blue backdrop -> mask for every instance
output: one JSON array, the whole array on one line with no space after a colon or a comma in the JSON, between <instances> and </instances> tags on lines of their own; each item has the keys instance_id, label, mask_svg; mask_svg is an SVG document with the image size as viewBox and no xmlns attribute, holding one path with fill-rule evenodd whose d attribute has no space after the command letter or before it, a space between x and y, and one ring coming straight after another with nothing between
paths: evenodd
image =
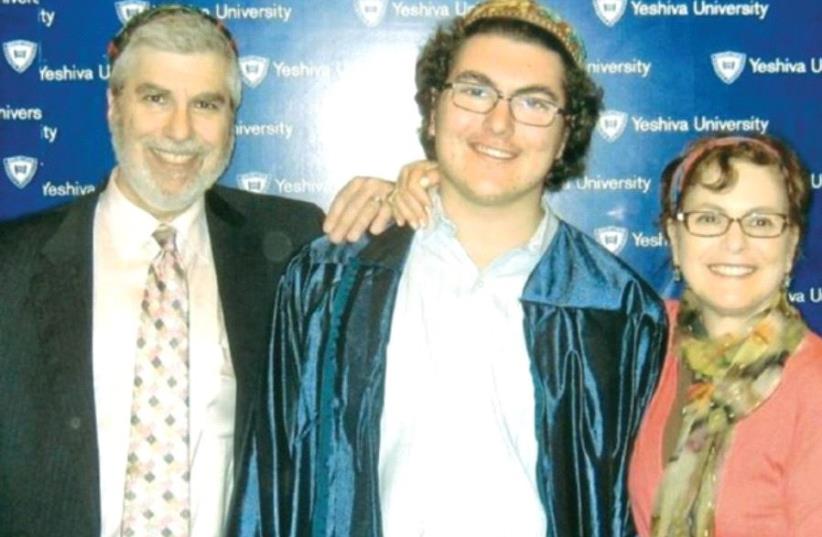
<instances>
[{"instance_id":1,"label":"blue backdrop","mask_svg":"<svg viewBox=\"0 0 822 537\"><path fill-rule=\"evenodd\" d=\"M817 141L821 124L822 50L818 32L822 19L820 0L693 0L689 1L557 0L549 2L583 34L588 47L590 71L606 90L606 110L596 132L587 175L572 182L554 201L555 210L632 264L666 296L673 294L666 244L657 226L659 175L663 167L692 137L728 129L776 134L789 140L812 171L814 194L810 227L790 293L814 329L822 333L822 207L822 152ZM294 1L233 0L192 2L225 22L238 41L244 78L244 100L238 116L236 152L222 183L237 188L310 200L326 208L336 191L353 175L395 176L400 164L423 157L415 135L419 120L413 97L414 60L422 43L439 20L466 12L474 2L456 1L324 0ZM127 18L150 4L139 0L0 0L0 39L5 60L0 60L0 219L7 219L66 202L99 186L114 163L105 118L106 44Z\"/></svg>"}]
</instances>

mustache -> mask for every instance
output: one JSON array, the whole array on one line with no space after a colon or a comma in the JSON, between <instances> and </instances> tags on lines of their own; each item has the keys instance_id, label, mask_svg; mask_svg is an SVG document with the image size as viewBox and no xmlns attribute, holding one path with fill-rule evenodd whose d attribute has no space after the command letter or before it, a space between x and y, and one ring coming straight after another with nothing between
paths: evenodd
<instances>
[{"instance_id":1,"label":"mustache","mask_svg":"<svg viewBox=\"0 0 822 537\"><path fill-rule=\"evenodd\" d=\"M208 149L204 144L194 139L180 141L158 138L152 138L144 141L148 148L179 155L198 156L206 153Z\"/></svg>"}]
</instances>

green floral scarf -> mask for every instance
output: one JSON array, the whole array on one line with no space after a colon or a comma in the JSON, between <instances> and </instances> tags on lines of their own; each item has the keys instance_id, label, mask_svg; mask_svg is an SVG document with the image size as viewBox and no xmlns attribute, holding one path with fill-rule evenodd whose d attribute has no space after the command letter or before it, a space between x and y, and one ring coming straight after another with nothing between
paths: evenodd
<instances>
[{"instance_id":1,"label":"green floral scarf","mask_svg":"<svg viewBox=\"0 0 822 537\"><path fill-rule=\"evenodd\" d=\"M691 370L693 381L689 387L682 412L683 420L674 451L666 466L662 482L657 494L652 520L652 536L657 537L712 537L714 533L714 517L719 472L736 423L759 407L774 391L780 382L785 362L801 341L807 329L797 310L789 304L785 293L780 293L753 322L745 335L729 335L710 340L701 319L698 299L689 289L683 295L673 342L682 366Z\"/></svg>"}]
</instances>

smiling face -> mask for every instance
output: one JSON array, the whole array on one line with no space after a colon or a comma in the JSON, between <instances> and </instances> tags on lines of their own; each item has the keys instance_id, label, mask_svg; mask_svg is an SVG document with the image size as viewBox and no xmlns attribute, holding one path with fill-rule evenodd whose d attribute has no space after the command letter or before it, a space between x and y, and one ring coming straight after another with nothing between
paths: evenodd
<instances>
[{"instance_id":1,"label":"smiling face","mask_svg":"<svg viewBox=\"0 0 822 537\"><path fill-rule=\"evenodd\" d=\"M113 179L129 200L159 218L167 219L183 211L198 199L220 176L227 165L233 146L233 113L227 81L228 61L216 53L181 54L142 47L136 52L133 66L121 90L115 95L109 93L108 118L118 165Z\"/></svg>"},{"instance_id":2,"label":"smiling face","mask_svg":"<svg viewBox=\"0 0 822 537\"><path fill-rule=\"evenodd\" d=\"M448 89L438 95L438 102L432 113L430 132L435 138L436 155L443 177L441 192L444 204L459 203L478 206L506 206L523 203L538 206L547 172L560 155L565 142L567 127L565 118L559 114L549 127L530 126L515 122L506 100L500 99L492 110L485 114L468 111L454 105ZM448 82L471 82L490 85L508 97L525 91L541 93L561 107L566 105L563 87L564 67L560 55L540 45L493 34L479 34L469 38L457 53Z\"/></svg>"},{"instance_id":3,"label":"smiling face","mask_svg":"<svg viewBox=\"0 0 822 537\"><path fill-rule=\"evenodd\" d=\"M774 238L752 238L743 233L738 222L733 222L725 234L715 237L697 237L688 232L682 223L670 219L667 223L674 264L680 267L685 281L700 301L705 326L713 336L740 331L751 317L760 312L775 295L779 293L786 274L790 273L798 240L798 232L796 226L788 226L784 233ZM723 190L715 191L705 187L698 181L689 189L682 202L682 211L714 211L736 218L753 213L776 213L787 214L789 205L783 179L777 167L758 165L746 160L734 158L729 161L739 179ZM712 163L702 172L706 183L711 184L720 173L718 165Z\"/></svg>"}]
</instances>

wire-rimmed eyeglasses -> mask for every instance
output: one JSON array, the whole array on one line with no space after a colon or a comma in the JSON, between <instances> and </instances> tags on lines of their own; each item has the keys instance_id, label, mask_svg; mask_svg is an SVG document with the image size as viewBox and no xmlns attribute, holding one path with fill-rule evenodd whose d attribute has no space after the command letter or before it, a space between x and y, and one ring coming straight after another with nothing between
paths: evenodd
<instances>
[{"instance_id":1,"label":"wire-rimmed eyeglasses","mask_svg":"<svg viewBox=\"0 0 822 537\"><path fill-rule=\"evenodd\" d=\"M457 107L475 113L486 114L494 108L500 99L508 101L510 111L515 121L526 125L542 127L550 126L555 120L558 115L567 115L567 111L554 102L542 91L526 91L509 96L505 96L501 91L489 85L471 82L450 82L443 85L443 89L451 89L452 103Z\"/></svg>"},{"instance_id":2,"label":"wire-rimmed eyeglasses","mask_svg":"<svg viewBox=\"0 0 822 537\"><path fill-rule=\"evenodd\" d=\"M676 219L684 224L687 231L693 235L703 237L715 237L725 234L729 229L732 223L737 222L745 235L755 238L774 238L783 234L790 222L787 215L778 213L760 212L752 212L736 218L731 217L721 212L715 211L689 211L676 213Z\"/></svg>"}]
</instances>

